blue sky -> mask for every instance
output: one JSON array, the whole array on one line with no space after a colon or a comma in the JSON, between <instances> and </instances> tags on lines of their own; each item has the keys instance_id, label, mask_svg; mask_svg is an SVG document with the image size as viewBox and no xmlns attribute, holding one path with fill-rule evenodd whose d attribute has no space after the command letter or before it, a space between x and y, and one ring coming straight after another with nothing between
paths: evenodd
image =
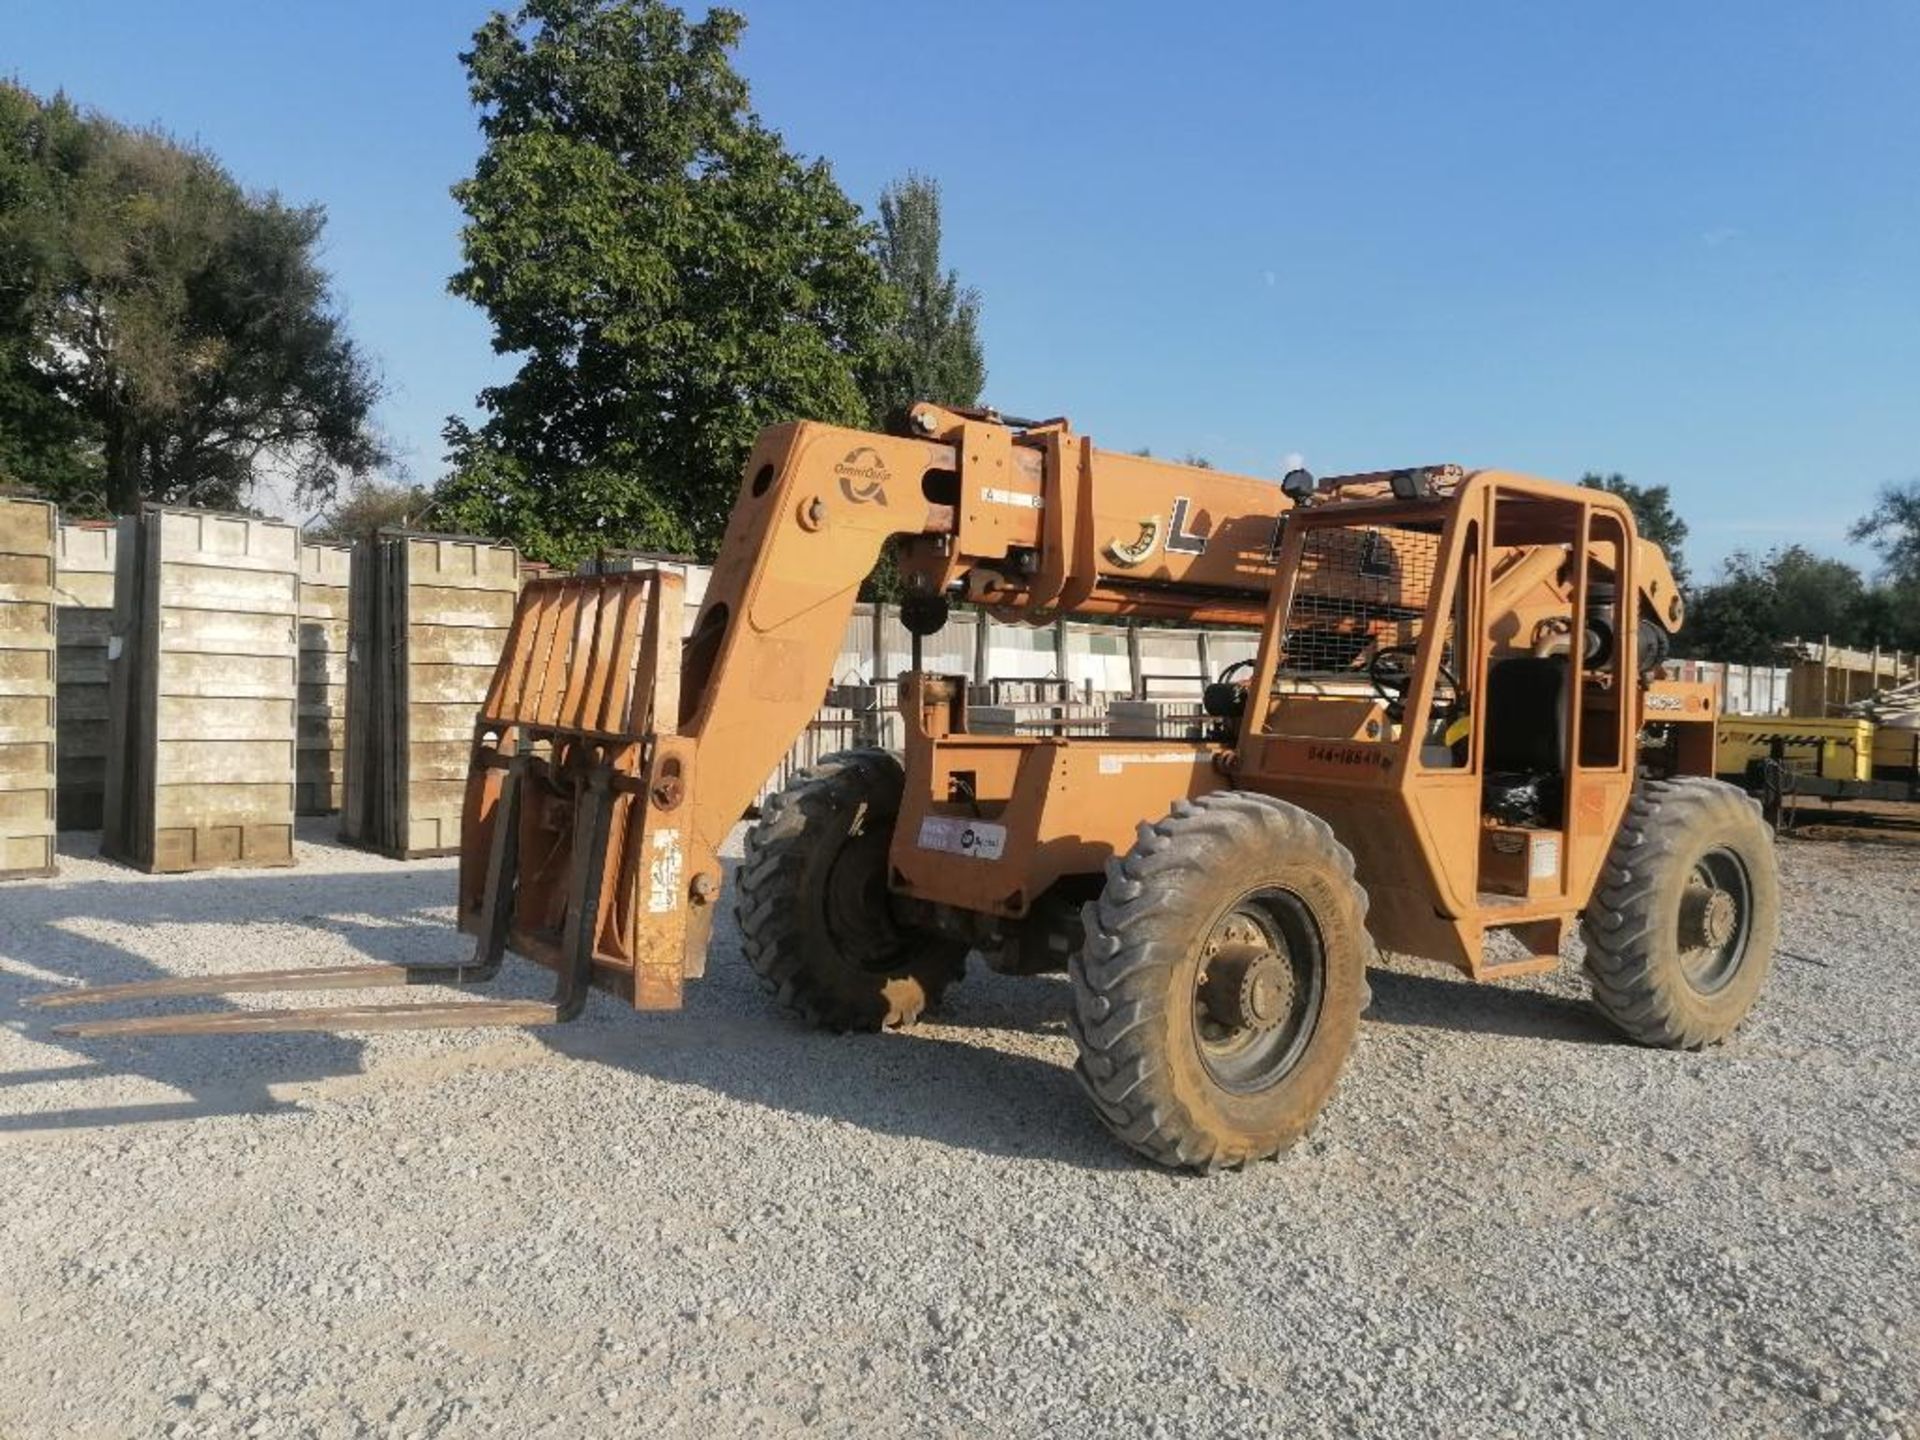
<instances>
[{"instance_id":1,"label":"blue sky","mask_svg":"<svg viewBox=\"0 0 1920 1440\"><path fill-rule=\"evenodd\" d=\"M1673 486L1700 570L1734 549L1800 541L1835 553L1881 483L1920 476L1920 8L1900 0L1799 4L913 4L898 0L752 0L740 61L761 112L799 151L828 157L847 192L868 205L886 179L917 167L945 186L949 258L984 295L990 399L1013 413L1066 413L1104 445L1205 454L1223 466L1268 475L1294 450L1322 473L1443 459L1569 478L1596 468ZM289 4L204 0L0 0L0 74L208 144L246 183L329 209L328 259L355 333L377 358L392 392L382 417L422 481L438 473L438 429L501 370L480 313L446 295L460 220L446 189L469 169L478 143L456 55L487 6L439 0Z\"/></svg>"}]
</instances>

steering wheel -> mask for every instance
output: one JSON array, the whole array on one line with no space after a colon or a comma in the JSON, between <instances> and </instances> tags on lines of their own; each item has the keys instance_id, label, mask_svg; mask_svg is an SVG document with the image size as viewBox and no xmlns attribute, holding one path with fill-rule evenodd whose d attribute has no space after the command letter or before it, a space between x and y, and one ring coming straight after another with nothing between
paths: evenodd
<instances>
[{"instance_id":1,"label":"steering wheel","mask_svg":"<svg viewBox=\"0 0 1920 1440\"><path fill-rule=\"evenodd\" d=\"M1412 683L1412 662L1418 651L1417 645L1403 644L1377 649L1369 662L1367 671L1369 680L1386 705L1387 714L1398 723L1404 716L1406 694ZM1436 713L1449 717L1458 704L1459 682L1444 659L1438 665L1435 704ZM1443 703L1438 692L1442 683L1446 690L1446 699Z\"/></svg>"}]
</instances>

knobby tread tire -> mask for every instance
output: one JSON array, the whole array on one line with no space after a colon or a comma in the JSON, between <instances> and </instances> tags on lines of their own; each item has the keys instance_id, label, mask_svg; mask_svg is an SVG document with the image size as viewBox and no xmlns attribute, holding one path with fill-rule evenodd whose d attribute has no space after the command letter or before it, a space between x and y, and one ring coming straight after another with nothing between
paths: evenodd
<instances>
[{"instance_id":1,"label":"knobby tread tire","mask_svg":"<svg viewBox=\"0 0 1920 1440\"><path fill-rule=\"evenodd\" d=\"M1070 962L1073 1006L1068 1025L1078 1048L1077 1076L1101 1120L1120 1140L1159 1165L1207 1172L1273 1156L1303 1135L1337 1086L1366 1001L1366 968L1375 955L1366 927L1367 895L1354 879L1354 860L1323 820L1287 802L1248 792L1221 792L1178 802L1161 821L1140 824L1133 848L1108 863L1105 890L1084 909L1086 941ZM1308 904L1325 956L1324 990L1318 1021L1302 1055L1287 1074L1254 1096L1234 1094L1215 1083L1200 1062L1192 1035L1192 997L1204 943L1219 916L1265 886L1288 890Z\"/></svg>"},{"instance_id":2,"label":"knobby tread tire","mask_svg":"<svg viewBox=\"0 0 1920 1440\"><path fill-rule=\"evenodd\" d=\"M884 968L858 963L835 940L825 921L827 875L837 856L858 837L868 836L869 862L885 866L885 845L897 819L905 777L897 755L877 748L835 753L799 774L765 802L759 819L749 832L735 886L736 914L748 963L779 1002L810 1025L834 1031L873 1031L913 1025L963 971L967 946L944 937L899 931L888 948L899 963Z\"/></svg>"},{"instance_id":3,"label":"knobby tread tire","mask_svg":"<svg viewBox=\"0 0 1920 1440\"><path fill-rule=\"evenodd\" d=\"M1595 1003L1626 1036L1648 1046L1692 1050L1726 1039L1746 1016L1770 972L1778 933L1779 895L1773 839L1757 801L1730 785L1703 776L1645 782L1634 791L1583 919L1587 969ZM1735 852L1747 873L1751 899L1746 949L1737 970L1716 992L1697 991L1685 976L1679 937L1679 898L1698 858L1719 847Z\"/></svg>"}]
</instances>

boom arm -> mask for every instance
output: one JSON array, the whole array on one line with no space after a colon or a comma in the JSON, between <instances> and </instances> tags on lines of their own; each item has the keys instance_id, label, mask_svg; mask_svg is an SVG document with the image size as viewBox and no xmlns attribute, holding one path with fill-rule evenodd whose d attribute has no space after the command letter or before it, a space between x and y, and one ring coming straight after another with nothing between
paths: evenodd
<instances>
[{"instance_id":1,"label":"boom arm","mask_svg":"<svg viewBox=\"0 0 1920 1440\"><path fill-rule=\"evenodd\" d=\"M682 668L681 733L699 750L695 828L702 854L712 854L758 787L817 711L861 584L891 539L900 538L900 567L911 594L934 597L958 589L1002 619L1041 625L1067 611L1257 625L1264 615L1277 517L1290 503L1273 482L1100 450L1059 420L1017 432L1005 425L922 404L909 417L918 439L801 423L764 431L749 465Z\"/></svg>"}]
</instances>

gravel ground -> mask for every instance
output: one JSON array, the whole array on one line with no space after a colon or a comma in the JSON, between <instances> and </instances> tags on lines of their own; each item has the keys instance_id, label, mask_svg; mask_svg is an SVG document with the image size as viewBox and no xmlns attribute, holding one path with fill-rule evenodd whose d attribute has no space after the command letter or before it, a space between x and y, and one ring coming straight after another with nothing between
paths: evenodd
<instances>
[{"instance_id":1,"label":"gravel ground","mask_svg":"<svg viewBox=\"0 0 1920 1440\"><path fill-rule=\"evenodd\" d=\"M1920 869L1910 851L1859 843L1785 842L1785 953L1754 1020L1731 1045L1697 1056L1649 1052L1618 1043L1584 1005L1577 971L1481 989L1414 962L1383 968L1346 1082L1310 1140L1276 1163L1205 1181L1146 1169L1097 1128L1071 1081L1064 982L970 975L939 1022L902 1035L845 1039L803 1032L769 1009L725 929L684 1015L640 1016L597 997L583 1021L555 1031L117 1042L60 1042L12 1001L53 982L125 980L235 966L455 959L450 862L393 864L331 846L324 825L305 834L298 870L149 879L71 852L59 880L0 889L1 1436L514 1436L826 1434L1920 1435L1920 973ZM544 977L515 966L508 993L544 995Z\"/></svg>"}]
</instances>

